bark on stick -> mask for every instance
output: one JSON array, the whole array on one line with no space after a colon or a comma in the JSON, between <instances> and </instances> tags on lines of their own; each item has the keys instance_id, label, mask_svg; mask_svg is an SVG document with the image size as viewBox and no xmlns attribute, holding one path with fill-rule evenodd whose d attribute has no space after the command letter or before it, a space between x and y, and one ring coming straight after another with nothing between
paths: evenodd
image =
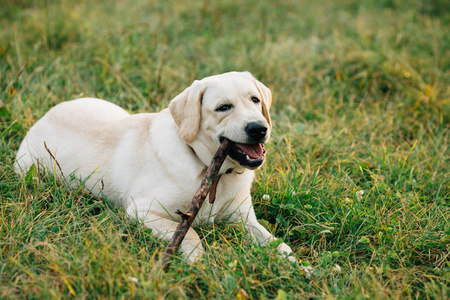
<instances>
[{"instance_id":1,"label":"bark on stick","mask_svg":"<svg viewBox=\"0 0 450 300\"><path fill-rule=\"evenodd\" d=\"M232 142L227 139L225 139L221 144L210 164L203 178L199 187L194 196L192 201L185 212L179 210L175 213L182 215L182 220L178 225L174 234L169 244L165 250L162 257L163 270L167 271L170 266L171 259L177 251L187 232L191 226L198 212L202 206L204 201L217 177L220 169L224 161L228 154L229 149Z\"/></svg>"}]
</instances>

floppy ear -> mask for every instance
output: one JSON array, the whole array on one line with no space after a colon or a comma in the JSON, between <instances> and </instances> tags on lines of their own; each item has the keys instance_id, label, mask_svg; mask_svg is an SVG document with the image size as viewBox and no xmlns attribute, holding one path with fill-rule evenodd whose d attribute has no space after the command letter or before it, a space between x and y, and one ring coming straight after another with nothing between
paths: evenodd
<instances>
[{"instance_id":1,"label":"floppy ear","mask_svg":"<svg viewBox=\"0 0 450 300\"><path fill-rule=\"evenodd\" d=\"M200 123L201 115L200 111L201 107L201 101L205 90L197 79L191 86L187 88L170 102L169 107L172 116L179 129L179 133L183 140L188 143L193 141L197 135L200 127Z\"/></svg>"},{"instance_id":2,"label":"floppy ear","mask_svg":"<svg viewBox=\"0 0 450 300\"><path fill-rule=\"evenodd\" d=\"M268 88L263 84L254 78L255 83L258 90L262 97L261 101L262 107L262 113L269 125L271 129L272 127L271 119L270 117L269 110L272 103L272 94L269 88Z\"/></svg>"}]
</instances>

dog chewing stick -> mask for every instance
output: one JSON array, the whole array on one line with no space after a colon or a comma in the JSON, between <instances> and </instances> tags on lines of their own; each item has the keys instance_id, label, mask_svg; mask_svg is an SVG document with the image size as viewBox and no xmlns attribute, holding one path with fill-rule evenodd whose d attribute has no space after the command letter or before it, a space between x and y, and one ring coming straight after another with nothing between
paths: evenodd
<instances>
[{"instance_id":1,"label":"dog chewing stick","mask_svg":"<svg viewBox=\"0 0 450 300\"><path fill-rule=\"evenodd\" d=\"M182 220L178 225L174 234L169 244L165 250L162 257L163 270L166 271L170 266L170 261L173 255L176 253L186 234L193 222L213 184L216 180L219 171L224 161L228 154L229 149L232 142L227 139L225 139L221 144L213 158L202 180L200 185L195 194L192 201L185 212L178 210L176 213L182 216Z\"/></svg>"}]
</instances>

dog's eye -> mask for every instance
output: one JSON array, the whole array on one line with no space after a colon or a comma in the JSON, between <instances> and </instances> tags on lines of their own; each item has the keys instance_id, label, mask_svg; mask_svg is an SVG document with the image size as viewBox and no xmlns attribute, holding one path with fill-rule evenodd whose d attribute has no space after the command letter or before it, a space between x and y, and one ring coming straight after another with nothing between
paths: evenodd
<instances>
[{"instance_id":1,"label":"dog's eye","mask_svg":"<svg viewBox=\"0 0 450 300\"><path fill-rule=\"evenodd\" d=\"M215 111L220 112L224 112L229 110L234 106L231 104L224 104L220 105L218 108L217 107Z\"/></svg>"},{"instance_id":2,"label":"dog's eye","mask_svg":"<svg viewBox=\"0 0 450 300\"><path fill-rule=\"evenodd\" d=\"M251 100L255 103L260 103L260 99L258 99L258 98L253 96L252 98L251 96Z\"/></svg>"}]
</instances>

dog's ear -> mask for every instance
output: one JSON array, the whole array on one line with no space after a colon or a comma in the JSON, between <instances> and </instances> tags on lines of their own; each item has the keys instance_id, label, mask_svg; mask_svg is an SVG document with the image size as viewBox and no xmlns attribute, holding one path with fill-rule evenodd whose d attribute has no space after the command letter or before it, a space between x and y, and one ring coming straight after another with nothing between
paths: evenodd
<instances>
[{"instance_id":1,"label":"dog's ear","mask_svg":"<svg viewBox=\"0 0 450 300\"><path fill-rule=\"evenodd\" d=\"M262 97L261 101L262 107L262 113L269 125L271 129L272 128L272 124L269 112L270 107L272 103L272 94L269 88L264 85L264 84L257 80L253 77L254 80L257 88Z\"/></svg>"},{"instance_id":2,"label":"dog's ear","mask_svg":"<svg viewBox=\"0 0 450 300\"><path fill-rule=\"evenodd\" d=\"M196 137L200 128L201 110L201 102L205 90L201 82L196 80L191 86L187 88L170 102L169 107L172 116L179 129L179 133L183 140L188 143L193 141Z\"/></svg>"}]
</instances>

